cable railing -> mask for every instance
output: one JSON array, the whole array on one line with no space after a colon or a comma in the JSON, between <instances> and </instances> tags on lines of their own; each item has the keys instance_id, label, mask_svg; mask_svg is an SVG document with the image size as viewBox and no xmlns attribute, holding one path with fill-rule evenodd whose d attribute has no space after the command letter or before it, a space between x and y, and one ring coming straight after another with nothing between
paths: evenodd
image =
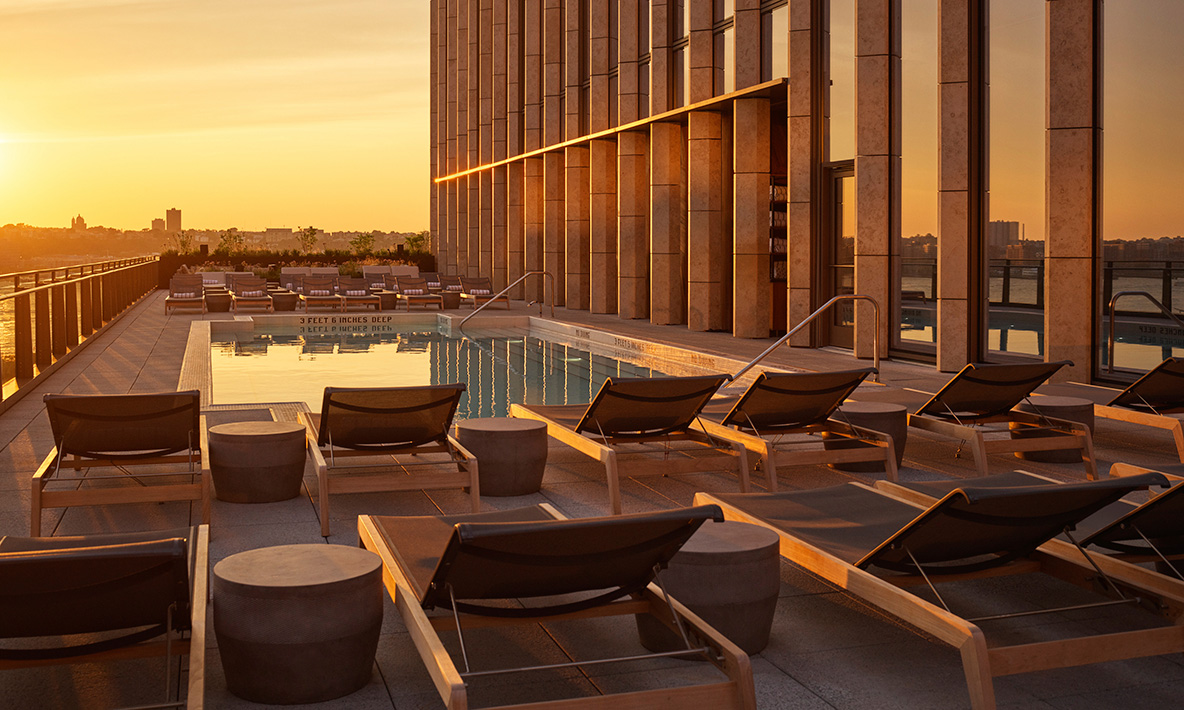
<instances>
[{"instance_id":1,"label":"cable railing","mask_svg":"<svg viewBox=\"0 0 1184 710\"><path fill-rule=\"evenodd\" d=\"M873 365L876 371L872 378L876 382L880 381L879 369L880 363L880 307L876 299L870 296L859 294L843 294L832 298L817 309L760 354L734 374L729 376L729 381L735 381L759 363L767 356L789 340L793 336L838 302L847 301L865 300L873 304L875 326L873 340Z\"/></svg>"},{"instance_id":2,"label":"cable railing","mask_svg":"<svg viewBox=\"0 0 1184 710\"><path fill-rule=\"evenodd\" d=\"M1113 294L1108 304L1109 324L1107 339L1107 350L1108 354L1107 373L1113 373L1115 368L1115 358L1116 326L1115 322L1116 304L1120 298L1128 296L1142 296L1151 302L1165 315L1182 327L1184 327L1184 321L1148 292L1137 290L1124 290Z\"/></svg>"},{"instance_id":3,"label":"cable railing","mask_svg":"<svg viewBox=\"0 0 1184 710\"><path fill-rule=\"evenodd\" d=\"M546 277L545 282L549 287L551 296L550 301L544 300L550 307L550 314L554 318L554 307L555 293L554 276L548 272L539 270L527 272L476 308L459 323L458 329L463 327L466 322L482 310L493 303L513 288L530 276L537 275L542 275ZM544 302L537 302L539 307L539 313L541 316ZM536 301L531 301L528 306L536 304Z\"/></svg>"}]
</instances>

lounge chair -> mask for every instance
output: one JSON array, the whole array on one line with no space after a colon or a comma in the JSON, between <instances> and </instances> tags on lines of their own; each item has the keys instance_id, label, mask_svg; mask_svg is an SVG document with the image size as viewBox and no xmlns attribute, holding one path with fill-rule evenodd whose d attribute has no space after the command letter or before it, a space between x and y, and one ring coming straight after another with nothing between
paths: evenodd
<instances>
[{"instance_id":1,"label":"lounge chair","mask_svg":"<svg viewBox=\"0 0 1184 710\"><path fill-rule=\"evenodd\" d=\"M1048 545L1061 544L1099 547L1111 557L1133 563L1155 562L1158 569L1184 579L1173 561L1184 558L1184 485L1175 485L1141 503L1124 499L1115 502L1078 523L1071 537L1050 541ZM1015 471L970 479L902 482L892 483L878 480L876 487L896 497L922 505L929 505L948 494L953 489L964 486L1006 488L1058 485L1062 482L1029 472ZM1155 471L1131 467L1119 473L1111 472L1113 477L1128 477L1147 474L1160 475ZM1171 477L1164 476L1165 486Z\"/></svg>"},{"instance_id":2,"label":"lounge chair","mask_svg":"<svg viewBox=\"0 0 1184 710\"><path fill-rule=\"evenodd\" d=\"M409 312L412 305L421 305L425 307L433 304L443 311L443 297L437 292L430 291L426 280L421 278L400 276L394 277L397 281L396 287L397 301L406 303Z\"/></svg>"},{"instance_id":3,"label":"lounge chair","mask_svg":"<svg viewBox=\"0 0 1184 710\"><path fill-rule=\"evenodd\" d=\"M55 637L0 650L0 669L93 662L121 658L165 656L165 700L171 700L173 657L188 653L188 692L184 703L188 708L202 709L204 701L205 628L208 591L208 525L173 531L43 538L0 537L0 639ZM108 632L101 639L62 645L59 636Z\"/></svg>"},{"instance_id":4,"label":"lounge chair","mask_svg":"<svg viewBox=\"0 0 1184 710\"><path fill-rule=\"evenodd\" d=\"M1097 479L1090 429L1083 424L1015 410L1016 406L1025 400L1038 410L1038 398L1031 399L1032 392L1070 361L1043 363L1001 364L968 364L915 413L908 416L908 426L970 443L979 475L988 474L987 454L997 452L1019 452L1075 449L1080 451L1089 479Z\"/></svg>"},{"instance_id":5,"label":"lounge chair","mask_svg":"<svg viewBox=\"0 0 1184 710\"><path fill-rule=\"evenodd\" d=\"M300 417L309 431L308 450L316 469L322 535L330 535L329 496L334 493L345 493L467 488L474 513L480 510L477 460L448 433L465 384L453 384L392 388L325 388L320 417L301 412ZM423 456L434 453L444 454L444 458ZM410 469L427 470L414 476Z\"/></svg>"},{"instance_id":6,"label":"lounge chair","mask_svg":"<svg viewBox=\"0 0 1184 710\"><path fill-rule=\"evenodd\" d=\"M379 296L371 293L369 285L365 278L356 278L340 277L338 281L338 294L343 300L343 310L348 310L351 305L371 307L376 311L381 310L381 302Z\"/></svg>"},{"instance_id":7,"label":"lounge chair","mask_svg":"<svg viewBox=\"0 0 1184 710\"><path fill-rule=\"evenodd\" d=\"M1132 491L1162 483L1162 477L1152 476L1023 488L958 488L926 508L859 484L775 494L695 494L695 504L720 504L727 518L761 525L779 533L782 556L887 614L896 617L960 651L972 707L982 710L995 707L993 677L1184 651L1184 627L1172 622L1184 607L1184 583L1126 565L1094 565L1080 549L1066 552L1045 542ZM1038 583L1017 612L963 619L943 596L937 586L974 578L1039 573L1051 575L1086 588L1112 590L1100 603L1139 605L1134 597L1160 612L1168 626L1149 627L1141 621L1136 629L1063 639L1061 624L1035 625L1025 622L1031 615L1071 610L1039 608L1050 587ZM998 623L1001 637L1013 635L1011 646L979 626ZM979 606L965 597L974 589L963 589L962 606ZM1009 583L1009 589L1024 590L1022 579ZM998 609L997 600L990 599L989 607Z\"/></svg>"},{"instance_id":8,"label":"lounge chair","mask_svg":"<svg viewBox=\"0 0 1184 710\"><path fill-rule=\"evenodd\" d=\"M202 523L210 522L210 478L205 428L200 411L200 395L197 390L154 394L114 395L75 395L47 394L44 398L55 444L33 476L31 490L31 535L40 535L42 509L48 508L173 501L200 501ZM94 487L87 483L107 479L131 480L135 485ZM117 467L121 473L96 476L89 470L98 467ZM69 484L69 488L49 488L54 482ZM163 478L168 482L153 485L146 482ZM75 471L78 475L59 475L64 471ZM187 478L185 482L175 482L175 478Z\"/></svg>"},{"instance_id":9,"label":"lounge chair","mask_svg":"<svg viewBox=\"0 0 1184 710\"><path fill-rule=\"evenodd\" d=\"M384 281L384 276L392 274L390 265L362 265L362 271L363 277L371 291L383 290L386 288Z\"/></svg>"},{"instance_id":10,"label":"lounge chair","mask_svg":"<svg viewBox=\"0 0 1184 710\"><path fill-rule=\"evenodd\" d=\"M447 709L468 708L470 683L495 674L516 673L529 683L526 672L659 657L680 656L710 660L726 677L705 685L528 703L529 708L755 708L754 690L748 656L653 583L657 568L664 566L703 521L720 518L718 507L693 508L619 517L566 520L548 504L474 516L420 517L359 516L359 543L382 557L386 586ZM688 640L680 651L605 659L580 660L530 668L470 668L466 657L461 671L444 647L437 629L455 628L464 649L466 629L481 626L533 625L571 618L633 614L650 615ZM538 597L584 593L579 602L567 597L542 604L532 601ZM429 617L426 612L437 607L455 613Z\"/></svg>"},{"instance_id":11,"label":"lounge chair","mask_svg":"<svg viewBox=\"0 0 1184 710\"><path fill-rule=\"evenodd\" d=\"M303 278L311 274L311 268L307 267L281 267L280 274L280 285L289 291L299 293L301 290L301 286Z\"/></svg>"},{"instance_id":12,"label":"lounge chair","mask_svg":"<svg viewBox=\"0 0 1184 710\"><path fill-rule=\"evenodd\" d=\"M848 371L807 373L761 373L740 397L716 396L705 406L700 419L706 431L712 436L739 443L759 458L762 470L766 472L769 491L777 491L777 467L864 461L883 462L889 480L897 480L897 469L894 445L891 436L852 425L833 415L844 401L874 369L868 368ZM838 439L849 448L824 449L820 437Z\"/></svg>"},{"instance_id":13,"label":"lounge chair","mask_svg":"<svg viewBox=\"0 0 1184 710\"><path fill-rule=\"evenodd\" d=\"M226 288L226 272L200 272L199 274L202 279L202 283L206 290L214 289L221 290Z\"/></svg>"},{"instance_id":14,"label":"lounge chair","mask_svg":"<svg viewBox=\"0 0 1184 710\"><path fill-rule=\"evenodd\" d=\"M1129 386L1120 392L1109 388L1089 387L1087 392L1073 392L1073 396L1086 396L1092 399L1101 398L1094 404L1094 413L1096 417L1133 423L1171 431L1180 462L1184 462L1184 425L1180 417L1184 412L1184 358L1169 357Z\"/></svg>"},{"instance_id":15,"label":"lounge chair","mask_svg":"<svg viewBox=\"0 0 1184 710\"><path fill-rule=\"evenodd\" d=\"M463 291L463 286L461 282L461 277L457 276L443 275L439 275L440 285L440 290L452 292L459 294Z\"/></svg>"},{"instance_id":16,"label":"lounge chair","mask_svg":"<svg viewBox=\"0 0 1184 710\"><path fill-rule=\"evenodd\" d=\"M508 297L503 295L495 299L496 294L488 277L474 278L460 277L462 288L460 294L461 302L470 304L474 309L486 303L494 300L504 303L507 309L511 308Z\"/></svg>"},{"instance_id":17,"label":"lounge chair","mask_svg":"<svg viewBox=\"0 0 1184 710\"><path fill-rule=\"evenodd\" d=\"M435 292L441 290L440 276L438 272L420 272L419 277L424 279L427 283L429 290Z\"/></svg>"},{"instance_id":18,"label":"lounge chair","mask_svg":"<svg viewBox=\"0 0 1184 710\"><path fill-rule=\"evenodd\" d=\"M165 307L166 315L177 308L181 307L198 308L204 314L206 310L204 296L204 287L202 278L199 274L174 276L170 279L169 294L165 300Z\"/></svg>"},{"instance_id":19,"label":"lounge chair","mask_svg":"<svg viewBox=\"0 0 1184 710\"><path fill-rule=\"evenodd\" d=\"M306 276L303 280L303 289L301 296L306 314L311 307L328 307L338 311L344 310L344 298L336 293L336 278L313 276Z\"/></svg>"},{"instance_id":20,"label":"lounge chair","mask_svg":"<svg viewBox=\"0 0 1184 710\"><path fill-rule=\"evenodd\" d=\"M739 443L720 441L705 432L698 419L701 409L727 378L722 375L664 378L608 378L589 405L557 405L511 404L511 416L534 419L545 423L550 436L601 462L605 468L612 514L621 514L620 471L626 462L618 460L620 455L638 453L661 454L661 461L649 455L631 470L632 475L697 472L731 468L737 472L742 492L749 490L749 472L745 446ZM670 443L691 442L691 449L672 449ZM712 456L687 456L702 451L714 452Z\"/></svg>"},{"instance_id":21,"label":"lounge chair","mask_svg":"<svg viewBox=\"0 0 1184 710\"><path fill-rule=\"evenodd\" d=\"M274 310L271 296L267 292L266 282L262 277L252 276L241 276L235 279L232 288L233 295L232 300L232 308L235 313L241 308L248 307L263 308L269 312Z\"/></svg>"}]
</instances>

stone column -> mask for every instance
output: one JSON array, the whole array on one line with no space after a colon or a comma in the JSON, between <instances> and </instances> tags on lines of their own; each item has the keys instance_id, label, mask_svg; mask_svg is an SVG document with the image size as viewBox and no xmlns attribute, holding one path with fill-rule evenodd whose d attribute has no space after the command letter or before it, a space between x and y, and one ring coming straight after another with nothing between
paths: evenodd
<instances>
[{"instance_id":1,"label":"stone column","mask_svg":"<svg viewBox=\"0 0 1184 710\"><path fill-rule=\"evenodd\" d=\"M507 39L506 0L491 0L492 33L490 51L492 85L488 92L491 97L492 150L490 157L491 161L500 161L506 159L507 123L507 66L506 45ZM491 169L492 200L491 229L489 233L489 269L483 273L490 276L494 290L500 290L506 286L507 260L507 201L506 166L502 165Z\"/></svg>"},{"instance_id":2,"label":"stone column","mask_svg":"<svg viewBox=\"0 0 1184 710\"><path fill-rule=\"evenodd\" d=\"M887 356L891 307L889 248L900 232L901 70L901 0L862 0L857 7L856 30L856 200L855 292L875 298L880 307L879 347L881 356ZM855 353L857 357L872 358L876 332L873 307L859 301L855 306Z\"/></svg>"},{"instance_id":3,"label":"stone column","mask_svg":"<svg viewBox=\"0 0 1184 710\"><path fill-rule=\"evenodd\" d=\"M734 156L733 325L733 336L753 338L767 338L770 330L769 247L771 108L769 99L737 99L733 104Z\"/></svg>"},{"instance_id":4,"label":"stone column","mask_svg":"<svg viewBox=\"0 0 1184 710\"><path fill-rule=\"evenodd\" d=\"M566 302L567 308L585 310L589 307L590 220L589 205L589 148L585 145L568 147L564 150L566 191L565 238L564 250ZM579 2L566 2L565 7L565 59L564 72L566 97L565 104L565 139L573 139L584 135L584 119L589 110L582 97L582 68L580 58L584 39L583 32L587 31Z\"/></svg>"},{"instance_id":5,"label":"stone column","mask_svg":"<svg viewBox=\"0 0 1184 710\"><path fill-rule=\"evenodd\" d=\"M564 72L563 52L566 28L562 0L544 0L543 26L544 88L543 129L543 146L550 146L562 142L564 135ZM543 156L543 172L545 199L544 214L544 269L554 276L555 305L564 305L566 292L564 279L566 266L564 258L565 229L564 156L562 151L551 151Z\"/></svg>"},{"instance_id":6,"label":"stone column","mask_svg":"<svg viewBox=\"0 0 1184 710\"><path fill-rule=\"evenodd\" d=\"M718 112L694 111L687 115L687 177L688 209L687 232L688 275L687 294L687 325L690 330L700 331L729 329L731 325L731 303L730 282L731 243L725 230L723 210L722 121Z\"/></svg>"},{"instance_id":7,"label":"stone column","mask_svg":"<svg viewBox=\"0 0 1184 710\"><path fill-rule=\"evenodd\" d=\"M826 158L824 141L826 118L823 112L827 78L823 50L826 45L826 26L823 0L789 0L789 59L787 176L788 180L788 260L787 329L801 322L814 310L816 284L814 276L821 219L820 165ZM789 342L795 346L809 346L813 342L807 328Z\"/></svg>"},{"instance_id":8,"label":"stone column","mask_svg":"<svg viewBox=\"0 0 1184 710\"><path fill-rule=\"evenodd\" d=\"M480 49L482 36L490 31L489 25L481 23L481 4L490 0L468 0L468 88L468 168L474 168L481 165L482 143L489 131L488 126L482 120L481 88L482 70ZM483 183L489 178L481 172L468 176L468 217L466 269L461 275L472 277L480 275L480 254L482 217L489 214L483 208L481 195Z\"/></svg>"},{"instance_id":9,"label":"stone column","mask_svg":"<svg viewBox=\"0 0 1184 710\"><path fill-rule=\"evenodd\" d=\"M467 0L447 0L448 24L448 54L449 72L448 95L448 150L449 154L448 171L451 175L467 162L467 117L465 110L467 95L462 87L467 87L466 67L468 54L462 50L465 40L466 15L460 11ZM467 193L462 181L455 179L448 181L448 208L450 216L444 258L437 266L442 273L458 273L458 257L460 250L460 239L465 233L461 226Z\"/></svg>"},{"instance_id":10,"label":"stone column","mask_svg":"<svg viewBox=\"0 0 1184 710\"><path fill-rule=\"evenodd\" d=\"M978 358L981 353L980 331L985 317L985 277L982 261L987 175L987 138L985 125L986 77L984 42L986 9L982 0L941 0L939 39L940 146L939 163L939 216L937 310L937 365L939 370L951 372Z\"/></svg>"},{"instance_id":11,"label":"stone column","mask_svg":"<svg viewBox=\"0 0 1184 710\"><path fill-rule=\"evenodd\" d=\"M523 30L524 65L523 78L523 151L534 151L543 146L543 87L544 83L543 38L543 0L525 0ZM543 249L544 239L544 177L543 158L531 157L523 161L524 198L523 271L539 271L544 269ZM523 299L542 302L545 291L545 277L533 277L522 284Z\"/></svg>"},{"instance_id":12,"label":"stone column","mask_svg":"<svg viewBox=\"0 0 1184 710\"><path fill-rule=\"evenodd\" d=\"M1093 371L1096 314L1102 312L1097 301L1101 252L1103 131L1102 80L1102 0L1060 0L1047 3L1047 82L1045 295L1046 308L1044 314L1044 350L1047 361L1070 359L1075 364L1058 372L1054 379L1088 381Z\"/></svg>"},{"instance_id":13,"label":"stone column","mask_svg":"<svg viewBox=\"0 0 1184 710\"><path fill-rule=\"evenodd\" d=\"M689 23L688 58L690 69L690 84L688 88L688 105L711 98L714 94L714 82L715 68L713 52L713 0L685 0L689 5Z\"/></svg>"},{"instance_id":14,"label":"stone column","mask_svg":"<svg viewBox=\"0 0 1184 710\"><path fill-rule=\"evenodd\" d=\"M761 73L761 51L760 0L734 0L734 50L735 86L737 90L760 83Z\"/></svg>"},{"instance_id":15,"label":"stone column","mask_svg":"<svg viewBox=\"0 0 1184 710\"><path fill-rule=\"evenodd\" d=\"M647 318L649 314L649 218L648 145L646 132L640 131L618 133L616 142L617 172L616 176L617 246L617 311L621 318ZM638 0L621 0L619 14L618 125L625 125L641 118L641 98L638 76L641 47L647 39L639 36Z\"/></svg>"},{"instance_id":16,"label":"stone column","mask_svg":"<svg viewBox=\"0 0 1184 710\"><path fill-rule=\"evenodd\" d=\"M590 194L589 217L589 310L594 313L615 313L617 309L617 225L618 217L616 201L616 141L611 137L590 141L588 179ZM588 118L588 130L592 134L609 129L615 122L615 117L610 115L610 43L609 12L605 10L591 12L589 67L590 75Z\"/></svg>"},{"instance_id":17,"label":"stone column","mask_svg":"<svg viewBox=\"0 0 1184 710\"><path fill-rule=\"evenodd\" d=\"M441 147L444 135L439 128L441 95L447 91L441 85L445 79L437 50L439 43L440 30L438 22L438 11L442 0L430 0L429 9L429 27L430 31L429 52L430 77L429 82L429 152L431 183L429 187L429 226L430 234L427 247L432 253L438 253L438 235L440 231L439 195L441 191L440 185L434 180L443 175L442 169L446 158L446 147L442 152Z\"/></svg>"},{"instance_id":18,"label":"stone column","mask_svg":"<svg viewBox=\"0 0 1184 710\"><path fill-rule=\"evenodd\" d=\"M660 122L650 125L650 213L651 217L650 236L650 322L661 325L686 323L686 258L685 247L686 207L684 195L683 136L680 124Z\"/></svg>"},{"instance_id":19,"label":"stone column","mask_svg":"<svg viewBox=\"0 0 1184 710\"><path fill-rule=\"evenodd\" d=\"M521 0L497 0L505 5L507 30L505 51L506 97L506 139L505 158L521 155L524 151L524 123L523 69L524 47L521 32L524 6ZM524 163L520 160L509 164L505 167L506 200L505 253L506 262L505 281L508 286L523 275L524 203ZM523 290L521 284L507 294L514 299L523 299Z\"/></svg>"}]
</instances>

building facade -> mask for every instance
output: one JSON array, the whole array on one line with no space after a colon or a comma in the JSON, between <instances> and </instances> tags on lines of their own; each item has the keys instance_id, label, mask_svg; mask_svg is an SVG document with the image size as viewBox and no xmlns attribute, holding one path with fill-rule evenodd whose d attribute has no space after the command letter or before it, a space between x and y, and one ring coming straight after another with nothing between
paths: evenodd
<instances>
[{"instance_id":1,"label":"building facade","mask_svg":"<svg viewBox=\"0 0 1184 710\"><path fill-rule=\"evenodd\" d=\"M752 339L785 332L835 296L858 293L879 303L879 353L928 359L943 371L1010 355L1076 362L1066 375L1081 380L1100 372L1102 292L1102 0L608 0L431 0L431 232L441 272L490 276L498 289L535 270L552 275L556 305ZM844 300L795 337L793 346L844 346L870 357L877 323L870 306ZM1018 53L1033 58L1019 71L1001 63L1015 30L990 36L999 14L1020 6L1035 38ZM992 127L1021 121L1038 121L1026 134L1043 152L1023 151L1013 166L991 152ZM1003 209L1009 189L1030 178L1044 184L1040 216L1017 220ZM1003 97L1008 71L1037 90L1038 109L992 104L992 75ZM1007 259L1025 254L1011 232L1043 236L1042 259ZM552 300L543 277L531 277L516 288L516 297ZM992 168L1002 177L1022 167L1024 178L992 181ZM1003 235L991 223L1013 222ZM1031 81L1036 65L1044 81Z\"/></svg>"},{"instance_id":2,"label":"building facade","mask_svg":"<svg viewBox=\"0 0 1184 710\"><path fill-rule=\"evenodd\" d=\"M166 230L172 232L178 232L182 230L181 209L171 208L166 210Z\"/></svg>"}]
</instances>

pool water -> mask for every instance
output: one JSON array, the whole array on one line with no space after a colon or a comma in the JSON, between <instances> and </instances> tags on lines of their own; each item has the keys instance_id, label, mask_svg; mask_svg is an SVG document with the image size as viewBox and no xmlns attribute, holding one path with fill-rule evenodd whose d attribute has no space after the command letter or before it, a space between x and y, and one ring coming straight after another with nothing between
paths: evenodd
<instances>
[{"instance_id":1,"label":"pool water","mask_svg":"<svg viewBox=\"0 0 1184 710\"><path fill-rule=\"evenodd\" d=\"M246 333L213 333L211 343L214 404L292 401L305 401L312 411L320 411L324 387L390 387L463 382L468 386L457 411L457 418L507 416L510 403L551 404L587 404L608 377L639 377L664 376L662 371L594 353L580 347L543 340L524 332L450 339L434 329L420 326L380 333L300 334L279 329Z\"/></svg>"}]
</instances>

